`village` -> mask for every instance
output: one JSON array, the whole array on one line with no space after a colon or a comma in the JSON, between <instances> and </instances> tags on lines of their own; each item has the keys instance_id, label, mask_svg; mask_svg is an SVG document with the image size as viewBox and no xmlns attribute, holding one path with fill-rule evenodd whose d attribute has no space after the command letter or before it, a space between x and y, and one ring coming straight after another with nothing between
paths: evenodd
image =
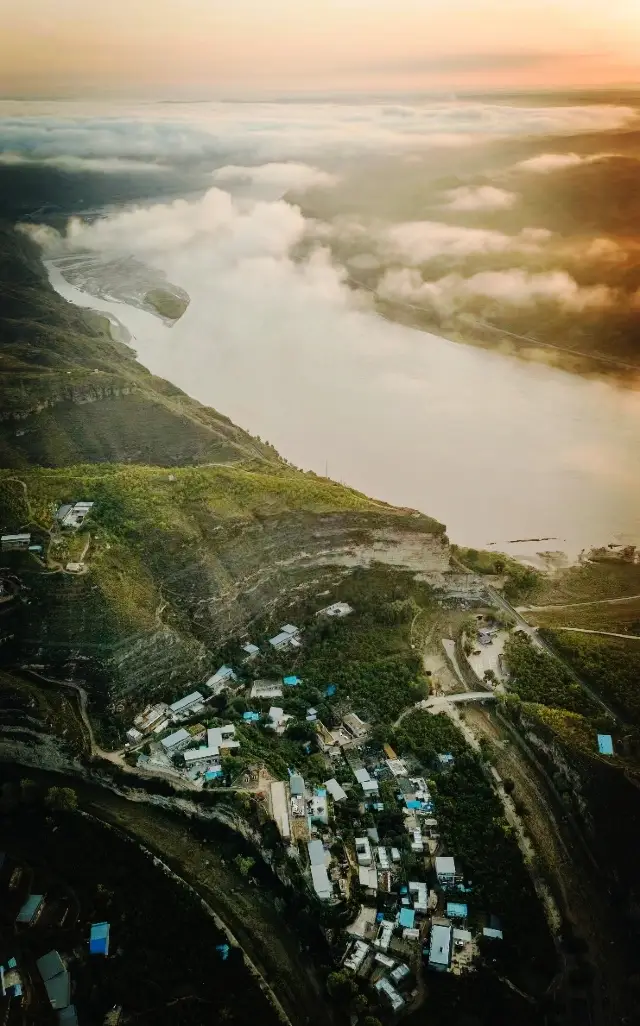
<instances>
[{"instance_id":1,"label":"village","mask_svg":"<svg viewBox=\"0 0 640 1026\"><path fill-rule=\"evenodd\" d=\"M224 770L242 748L241 735L252 729L284 739L293 716L285 711L288 697L304 684L300 676L286 675L279 680L256 679L243 683L261 646L246 641L241 670L223 664L201 687L170 704L156 703L143 709L126 733L128 760L146 773L179 774L192 788L227 787L252 794L276 825L284 848L302 866L309 890L327 907L350 901L358 911L345 931L349 941L341 956L342 967L375 989L391 1015L407 1012L420 997L422 972L463 974L474 971L481 943L499 943L503 937L501 924L493 913L471 919L465 895L473 888L455 854L443 847L429 779L451 771L456 761L450 751L438 753L434 765L422 766L412 757L403 758L387 743L371 742L371 727L352 710L344 713L339 724L330 729L320 720L316 707L308 706L305 719L316 739L305 746L323 760L326 776L320 783L307 781L296 766L289 767L285 778L276 779L263 764L246 765L235 779ZM224 694L248 704L239 721L205 727L210 702ZM293 651L303 645L304 629L286 623L266 643L274 652ZM377 824L391 813L402 817L402 837L393 844L383 844ZM337 602L316 612L317 617L341 620L355 611L347 603ZM336 700L338 686L327 682L322 700Z\"/></svg>"}]
</instances>

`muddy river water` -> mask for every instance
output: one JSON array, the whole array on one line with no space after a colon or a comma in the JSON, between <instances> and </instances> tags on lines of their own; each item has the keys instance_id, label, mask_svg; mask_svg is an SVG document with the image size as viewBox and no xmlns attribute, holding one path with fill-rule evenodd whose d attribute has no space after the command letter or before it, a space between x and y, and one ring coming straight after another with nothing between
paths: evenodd
<instances>
[{"instance_id":1,"label":"muddy river water","mask_svg":"<svg viewBox=\"0 0 640 1026\"><path fill-rule=\"evenodd\" d=\"M515 554L558 549L572 554L594 544L640 542L640 392L464 345L384 321L367 309L343 310L339 336L317 307L299 311L302 320L283 323L276 293L261 295L257 321L264 326L256 338L256 309L249 316L240 296L229 296L221 280L195 291L179 278L192 296L186 315L172 327L137 307L95 297L68 283L56 266L48 264L50 279L57 291L72 303L106 312L126 326L139 359L154 373L167 378L199 400L218 409L246 429L275 445L286 459L395 504L419 509L445 522L451 539L480 548L492 543ZM524 544L520 539L548 539Z\"/></svg>"}]
</instances>

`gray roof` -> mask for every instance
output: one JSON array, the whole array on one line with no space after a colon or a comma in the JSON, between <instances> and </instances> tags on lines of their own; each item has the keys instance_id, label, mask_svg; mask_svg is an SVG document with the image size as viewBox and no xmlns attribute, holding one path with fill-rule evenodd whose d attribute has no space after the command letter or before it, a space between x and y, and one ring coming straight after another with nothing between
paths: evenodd
<instances>
[{"instance_id":1,"label":"gray roof","mask_svg":"<svg viewBox=\"0 0 640 1026\"><path fill-rule=\"evenodd\" d=\"M78 1026L78 1022L76 1010L74 1005L70 1005L58 1012L58 1021L61 1026Z\"/></svg>"},{"instance_id":2,"label":"gray roof","mask_svg":"<svg viewBox=\"0 0 640 1026\"><path fill-rule=\"evenodd\" d=\"M65 970L65 967L59 954L56 950L52 950L37 960L36 964L42 978L45 982Z\"/></svg>"},{"instance_id":3,"label":"gray roof","mask_svg":"<svg viewBox=\"0 0 640 1026\"><path fill-rule=\"evenodd\" d=\"M311 866L318 865L326 866L326 857L324 847L321 840L313 840L308 842L308 849Z\"/></svg>"},{"instance_id":4,"label":"gray roof","mask_svg":"<svg viewBox=\"0 0 640 1026\"><path fill-rule=\"evenodd\" d=\"M431 935L429 953L429 963L448 966L450 959L450 955L452 931L451 926L442 924L433 924L431 930Z\"/></svg>"},{"instance_id":5,"label":"gray roof","mask_svg":"<svg viewBox=\"0 0 640 1026\"><path fill-rule=\"evenodd\" d=\"M304 781L302 776L298 774L293 774L290 778L290 791L293 796L300 796L304 795L305 789Z\"/></svg>"},{"instance_id":6,"label":"gray roof","mask_svg":"<svg viewBox=\"0 0 640 1026\"><path fill-rule=\"evenodd\" d=\"M29 923L34 917L41 906L45 896L38 894L30 895L30 896L21 908L16 918L16 922L21 923Z\"/></svg>"},{"instance_id":7,"label":"gray roof","mask_svg":"<svg viewBox=\"0 0 640 1026\"><path fill-rule=\"evenodd\" d=\"M70 1004L70 975L66 969L52 978L45 981L45 986L52 1009L64 1009Z\"/></svg>"}]
</instances>

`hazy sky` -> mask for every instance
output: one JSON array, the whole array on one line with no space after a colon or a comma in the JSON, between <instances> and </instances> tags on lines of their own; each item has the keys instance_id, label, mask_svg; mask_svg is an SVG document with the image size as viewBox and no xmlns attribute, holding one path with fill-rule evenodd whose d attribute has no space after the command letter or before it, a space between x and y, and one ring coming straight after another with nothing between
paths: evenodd
<instances>
[{"instance_id":1,"label":"hazy sky","mask_svg":"<svg viewBox=\"0 0 640 1026\"><path fill-rule=\"evenodd\" d=\"M108 4L74 0L0 0L0 94L8 96L102 94L201 96L305 91L520 87L633 84L640 80L640 0L223 0L111 0Z\"/></svg>"}]
</instances>

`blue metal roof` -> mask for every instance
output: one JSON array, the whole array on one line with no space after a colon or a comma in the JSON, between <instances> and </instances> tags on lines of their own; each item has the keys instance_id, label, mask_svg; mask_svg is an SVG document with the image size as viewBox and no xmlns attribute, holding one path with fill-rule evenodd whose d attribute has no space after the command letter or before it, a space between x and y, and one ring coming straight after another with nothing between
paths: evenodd
<instances>
[{"instance_id":1,"label":"blue metal roof","mask_svg":"<svg viewBox=\"0 0 640 1026\"><path fill-rule=\"evenodd\" d=\"M468 907L465 903L447 902L446 911L447 916L454 918L466 918L468 914Z\"/></svg>"},{"instance_id":2,"label":"blue metal roof","mask_svg":"<svg viewBox=\"0 0 640 1026\"><path fill-rule=\"evenodd\" d=\"M422 808L422 803L417 800L407 800L406 803L407 808L416 810Z\"/></svg>"},{"instance_id":3,"label":"blue metal roof","mask_svg":"<svg viewBox=\"0 0 640 1026\"><path fill-rule=\"evenodd\" d=\"M302 683L302 680L298 677L294 675L290 676L283 677L283 683L287 686L296 686Z\"/></svg>"},{"instance_id":4,"label":"blue metal roof","mask_svg":"<svg viewBox=\"0 0 640 1026\"><path fill-rule=\"evenodd\" d=\"M597 734L598 749L600 754L607 755L614 755L613 741L612 736L607 734Z\"/></svg>"},{"instance_id":5,"label":"blue metal roof","mask_svg":"<svg viewBox=\"0 0 640 1026\"><path fill-rule=\"evenodd\" d=\"M108 922L103 922L91 925L89 948L91 954L99 954L108 955L109 945L109 932L110 928Z\"/></svg>"},{"instance_id":6,"label":"blue metal roof","mask_svg":"<svg viewBox=\"0 0 640 1026\"><path fill-rule=\"evenodd\" d=\"M252 711L248 711L243 714L243 720L251 722L256 722L260 720L261 716L259 712Z\"/></svg>"},{"instance_id":7,"label":"blue metal roof","mask_svg":"<svg viewBox=\"0 0 640 1026\"><path fill-rule=\"evenodd\" d=\"M40 908L44 900L44 896L35 894L29 897L20 910L16 919L16 923L30 923L33 919Z\"/></svg>"},{"instance_id":8,"label":"blue metal roof","mask_svg":"<svg viewBox=\"0 0 640 1026\"><path fill-rule=\"evenodd\" d=\"M414 928L415 912L413 908L402 908L399 914L399 925L404 928L412 929Z\"/></svg>"}]
</instances>

